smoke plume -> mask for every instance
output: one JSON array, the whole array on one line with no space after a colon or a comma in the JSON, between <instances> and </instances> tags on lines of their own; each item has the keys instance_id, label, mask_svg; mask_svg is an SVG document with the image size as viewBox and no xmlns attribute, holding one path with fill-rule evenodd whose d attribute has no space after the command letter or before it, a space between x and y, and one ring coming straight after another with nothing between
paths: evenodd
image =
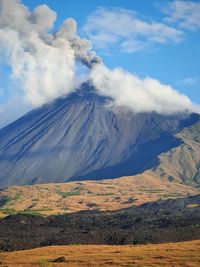
<instances>
[{"instance_id":1,"label":"smoke plume","mask_svg":"<svg viewBox=\"0 0 200 267\"><path fill-rule=\"evenodd\" d=\"M18 0L0 0L0 53L5 61L11 68L12 76L18 83L18 87L24 91L25 100L33 106L39 106L60 96L66 95L75 89L75 85L77 80L76 73L76 62L78 61L88 67L89 71L88 79L92 80L99 93L111 97L116 106L124 107L136 112L155 112L168 114L176 112L189 111L199 111L199 107L197 107L184 95L182 95L169 86L162 84L158 81L148 77L142 80L135 76L121 69L109 70L101 61L101 60L92 49L91 42L77 35L77 25L75 20L71 18L66 19L57 31L53 30L57 14L46 5L37 6L32 12Z\"/></svg>"},{"instance_id":2,"label":"smoke plume","mask_svg":"<svg viewBox=\"0 0 200 267\"><path fill-rule=\"evenodd\" d=\"M100 94L106 95L112 98L115 106L128 108L134 112L154 112L166 114L189 111L190 112L200 112L200 108L192 103L190 99L184 95L179 93L170 86L162 84L157 80L147 77L143 80L119 68L112 70L108 69L104 64L98 64L91 69L90 77Z\"/></svg>"},{"instance_id":3,"label":"smoke plume","mask_svg":"<svg viewBox=\"0 0 200 267\"><path fill-rule=\"evenodd\" d=\"M96 63L101 61L94 51L91 51L91 45L89 41L80 38L76 33L77 29L76 22L72 19L66 19L60 28L57 32L51 33L57 16L55 12L51 10L48 6L44 5L37 6L31 13L27 7L22 4L20 0L0 0L0 49L1 55L12 70L12 76L18 83L20 88L24 90L25 98L31 105L38 106L64 94L66 94L74 90L76 80L75 73L75 63L77 59L89 67Z\"/></svg>"}]
</instances>

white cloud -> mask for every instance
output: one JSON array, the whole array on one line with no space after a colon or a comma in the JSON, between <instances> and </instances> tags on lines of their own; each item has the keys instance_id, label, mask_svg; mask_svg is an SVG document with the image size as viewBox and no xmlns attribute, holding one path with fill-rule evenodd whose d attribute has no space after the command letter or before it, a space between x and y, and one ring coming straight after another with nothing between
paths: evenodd
<instances>
[{"instance_id":1,"label":"white cloud","mask_svg":"<svg viewBox=\"0 0 200 267\"><path fill-rule=\"evenodd\" d=\"M0 53L12 70L12 76L18 83L18 88L22 88L26 102L23 104L22 93L18 97L10 99L5 105L0 107L2 113L8 123L8 118L12 119L25 111L27 107L34 106L39 106L69 92L73 91L77 85L76 66L77 60L91 69L89 75L95 85L100 93L112 97L114 105L125 107L135 112L155 112L168 114L187 110L194 111L199 109L185 96L180 94L172 88L148 77L142 80L135 76L120 69L110 70L102 64L100 59L93 50L91 52L91 45L88 40L80 38L76 33L77 29L76 21L70 18L65 20L57 32L53 32L53 26L57 14L45 5L38 6L31 12L22 4L20 0L0 0ZM119 45L121 49L127 52L133 52L148 48L149 44L173 42L178 42L182 40L183 36L182 32L161 23L151 22L146 22L138 19L135 13L125 10L120 9L109 11L104 9L100 9L88 18L85 29L93 40L97 42L99 46L105 47L109 44L115 44ZM81 76L80 81L87 79L87 77Z\"/></svg>"},{"instance_id":2,"label":"white cloud","mask_svg":"<svg viewBox=\"0 0 200 267\"><path fill-rule=\"evenodd\" d=\"M149 45L147 42L143 41L135 40L136 39L132 39L124 41L121 45L121 51L125 53L132 53L142 51L148 49Z\"/></svg>"},{"instance_id":3,"label":"white cloud","mask_svg":"<svg viewBox=\"0 0 200 267\"><path fill-rule=\"evenodd\" d=\"M189 30L196 30L200 29L200 2L175 0L167 5L163 10L164 12L167 16L165 19L166 22L174 23L178 23L179 27Z\"/></svg>"},{"instance_id":4,"label":"white cloud","mask_svg":"<svg viewBox=\"0 0 200 267\"><path fill-rule=\"evenodd\" d=\"M25 98L32 106L38 106L55 98L74 90L76 69L75 61L79 60L88 66L100 61L95 52L91 50L91 45L89 41L80 38L76 33L76 22L72 19L67 19L56 33L53 33L53 26L57 16L55 12L50 9L47 5L42 5L38 6L31 12L22 4L20 0L0 0L0 55L12 69L12 76L17 82L18 87L24 91Z\"/></svg>"},{"instance_id":5,"label":"white cloud","mask_svg":"<svg viewBox=\"0 0 200 267\"><path fill-rule=\"evenodd\" d=\"M117 68L113 70L109 70L107 67L102 64L97 64L91 71L90 77L100 94L106 95L112 98L114 105L121 107L125 107L134 112L154 112L166 114L173 114L173 113L189 111L192 112L200 112L200 107L194 105L188 97L184 95L179 93L170 86L162 84L157 80L147 77L145 79L141 79L136 76L124 71L124 70Z\"/></svg>"},{"instance_id":6,"label":"white cloud","mask_svg":"<svg viewBox=\"0 0 200 267\"><path fill-rule=\"evenodd\" d=\"M178 43L183 40L184 36L183 32L167 25L153 21L148 22L138 18L137 14L133 11L122 9L115 9L109 10L104 8L100 8L89 16L83 29L89 38L96 48L105 48L115 44L124 52L130 53L143 50L157 43L161 44L172 43Z\"/></svg>"},{"instance_id":7,"label":"white cloud","mask_svg":"<svg viewBox=\"0 0 200 267\"><path fill-rule=\"evenodd\" d=\"M200 80L196 77L189 77L187 78L186 78L182 80L177 82L177 85L184 86L192 87L197 85L199 81Z\"/></svg>"}]
</instances>

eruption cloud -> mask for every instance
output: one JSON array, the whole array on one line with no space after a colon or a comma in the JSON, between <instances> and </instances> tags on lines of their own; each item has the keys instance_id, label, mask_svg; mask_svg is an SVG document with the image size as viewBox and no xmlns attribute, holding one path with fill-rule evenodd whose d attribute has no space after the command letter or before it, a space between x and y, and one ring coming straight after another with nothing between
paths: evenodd
<instances>
[{"instance_id":1,"label":"eruption cloud","mask_svg":"<svg viewBox=\"0 0 200 267\"><path fill-rule=\"evenodd\" d=\"M112 104L119 107L124 107L137 113L140 112L155 112L165 114L169 114L183 112L195 112L200 113L200 107L192 103L190 99L186 96L178 92L168 85L161 84L158 80L147 77L145 79L141 79L134 75L119 68L116 68L112 70L108 69L104 64L98 64L91 69L90 77L100 94L108 96L112 98L113 102Z\"/></svg>"},{"instance_id":2,"label":"eruption cloud","mask_svg":"<svg viewBox=\"0 0 200 267\"><path fill-rule=\"evenodd\" d=\"M183 111L200 112L199 107L194 105L188 97L179 93L170 86L161 84L158 80L150 78L141 79L119 68L111 70L103 64L100 57L93 51L90 41L84 39L77 35L77 24L75 20L71 18L66 19L57 31L53 31L57 14L46 5L37 6L32 12L19 0L0 0L0 53L7 65L11 66L12 76L18 83L18 87L23 90L25 101L35 107L39 106L63 95L66 95L75 90L75 85L77 84L76 69L77 60L89 68L88 80L89 78L96 88L98 93L111 97L113 100L113 105L127 108L135 112L153 112L170 114Z\"/></svg>"},{"instance_id":3,"label":"eruption cloud","mask_svg":"<svg viewBox=\"0 0 200 267\"><path fill-rule=\"evenodd\" d=\"M90 68L96 62L100 61L95 52L91 50L91 46L90 42L76 35L76 22L72 19L66 19L57 32L51 33L55 21L57 17L56 13L47 6L43 5L38 6L31 12L18 0L0 0L0 49L1 55L12 70L12 77L19 82L19 87L24 90L25 98L32 106L39 106L60 96L68 93L74 90L76 80L75 73L75 61L79 60Z\"/></svg>"}]
</instances>

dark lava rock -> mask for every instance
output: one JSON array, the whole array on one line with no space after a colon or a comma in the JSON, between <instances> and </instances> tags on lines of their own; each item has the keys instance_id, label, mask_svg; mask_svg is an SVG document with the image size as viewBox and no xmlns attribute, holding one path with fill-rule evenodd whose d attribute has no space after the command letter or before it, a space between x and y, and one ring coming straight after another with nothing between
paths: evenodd
<instances>
[{"instance_id":1,"label":"dark lava rock","mask_svg":"<svg viewBox=\"0 0 200 267\"><path fill-rule=\"evenodd\" d=\"M171 242L186 241L200 239L200 194L183 199L162 200L137 207L133 207L128 209L113 212L85 211L70 214L55 216L50 216L46 218L20 214L16 215L12 215L0 220L0 251L10 251L44 246L57 245L84 244L114 244L118 245L129 244L137 244L154 243ZM190 204L195 204L193 208L187 208Z\"/></svg>"},{"instance_id":2,"label":"dark lava rock","mask_svg":"<svg viewBox=\"0 0 200 267\"><path fill-rule=\"evenodd\" d=\"M65 257L60 257L56 259L51 262L66 262Z\"/></svg>"}]
</instances>

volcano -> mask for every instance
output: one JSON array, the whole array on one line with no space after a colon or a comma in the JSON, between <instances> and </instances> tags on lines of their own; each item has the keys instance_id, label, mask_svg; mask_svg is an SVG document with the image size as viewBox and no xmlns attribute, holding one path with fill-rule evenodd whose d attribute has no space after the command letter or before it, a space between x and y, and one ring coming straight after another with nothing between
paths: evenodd
<instances>
[{"instance_id":1,"label":"volcano","mask_svg":"<svg viewBox=\"0 0 200 267\"><path fill-rule=\"evenodd\" d=\"M0 130L0 186L20 185L42 183L63 182L75 180L111 178L116 178L121 176L137 174L147 169L155 166L158 162L158 155L180 145L182 141L174 135L185 127L188 127L200 120L199 115L186 113L182 114L165 115L154 113L134 113L122 108L116 108L111 105L112 99L98 94L94 87L89 82L83 84L79 89L67 96L58 99L37 109L33 110L14 122Z\"/></svg>"}]
</instances>

